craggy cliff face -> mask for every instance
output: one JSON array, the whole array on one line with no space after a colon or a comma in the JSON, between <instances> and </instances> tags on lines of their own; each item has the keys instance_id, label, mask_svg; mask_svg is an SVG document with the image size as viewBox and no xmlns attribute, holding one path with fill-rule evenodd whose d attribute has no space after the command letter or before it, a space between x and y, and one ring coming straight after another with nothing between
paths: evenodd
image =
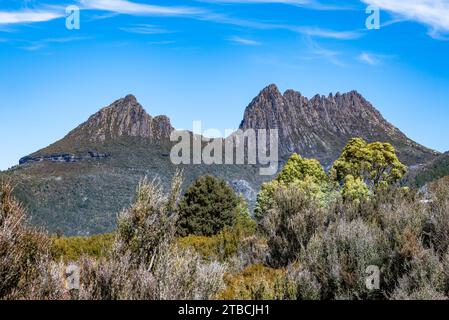
<instances>
[{"instance_id":1,"label":"craggy cliff face","mask_svg":"<svg viewBox=\"0 0 449 320\"><path fill-rule=\"evenodd\" d=\"M352 91L348 93L325 96L317 95L311 99L306 98L296 91L288 90L282 95L274 84L263 89L260 93L249 105L246 109L240 129L279 129L279 137L280 155L287 156L295 151L305 157L316 158L326 165L330 165L338 156L345 145L352 137L360 137L370 141L385 141L390 142L395 146L402 161L408 164L416 164L424 162L434 157L436 153L407 138L401 131L385 120L377 110L356 91Z\"/></svg>"},{"instance_id":2,"label":"craggy cliff face","mask_svg":"<svg viewBox=\"0 0 449 320\"><path fill-rule=\"evenodd\" d=\"M68 134L65 139L76 140L83 139L92 142L103 142L107 140L115 140L123 136L147 138L153 140L168 140L173 129L167 116L159 116L152 118L137 101L133 95L129 95L124 98L118 100L94 114L85 122Z\"/></svg>"}]
</instances>

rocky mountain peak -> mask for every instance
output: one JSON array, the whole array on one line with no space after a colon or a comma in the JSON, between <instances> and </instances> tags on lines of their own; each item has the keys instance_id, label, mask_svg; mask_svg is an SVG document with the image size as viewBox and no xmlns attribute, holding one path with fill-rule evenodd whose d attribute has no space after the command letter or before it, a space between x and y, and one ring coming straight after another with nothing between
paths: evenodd
<instances>
[{"instance_id":1,"label":"rocky mountain peak","mask_svg":"<svg viewBox=\"0 0 449 320\"><path fill-rule=\"evenodd\" d=\"M279 89L276 84L271 84L265 87L265 88L261 90L260 94L262 95L266 95L266 94L270 95L271 94L275 95L279 95L281 94Z\"/></svg>"},{"instance_id":2,"label":"rocky mountain peak","mask_svg":"<svg viewBox=\"0 0 449 320\"><path fill-rule=\"evenodd\" d=\"M123 98L123 101L126 103L131 103L136 104L137 102L138 104L137 99L133 94L129 94Z\"/></svg>"},{"instance_id":3,"label":"rocky mountain peak","mask_svg":"<svg viewBox=\"0 0 449 320\"><path fill-rule=\"evenodd\" d=\"M284 92L283 97L287 99L292 98L297 98L302 97L301 93L292 89L289 89Z\"/></svg>"},{"instance_id":4,"label":"rocky mountain peak","mask_svg":"<svg viewBox=\"0 0 449 320\"><path fill-rule=\"evenodd\" d=\"M95 114L91 116L91 119L95 118L100 114L104 115L109 114L116 114L121 117L125 117L129 115L137 115L146 118L148 115L142 106L138 102L135 96L130 94L113 102L113 103L108 106L103 108ZM139 119L135 119L138 121Z\"/></svg>"},{"instance_id":5,"label":"rocky mountain peak","mask_svg":"<svg viewBox=\"0 0 449 320\"><path fill-rule=\"evenodd\" d=\"M168 139L173 128L168 117L164 116L160 116L153 118L149 115L138 101L134 95L128 95L125 97L117 100L108 106L103 108L92 116L85 122L68 134L66 138L74 140L84 139L93 142L103 142L109 140L114 140L122 136L139 137L157 140L162 139Z\"/></svg>"},{"instance_id":6,"label":"rocky mountain peak","mask_svg":"<svg viewBox=\"0 0 449 320\"><path fill-rule=\"evenodd\" d=\"M354 137L361 137L368 141L384 141L392 143L397 149L401 159L408 164L414 164L423 162L434 157L436 153L432 150L426 148L409 139L398 129L383 118L380 112L357 91L324 95L317 94L313 98L309 99L303 96L299 92L289 89L282 95L276 85L272 84L263 89L255 99L246 108L240 129L278 129L280 154L286 156L298 151L302 156L317 158L325 165L329 165L336 159L347 142Z\"/></svg>"},{"instance_id":7,"label":"rocky mountain peak","mask_svg":"<svg viewBox=\"0 0 449 320\"><path fill-rule=\"evenodd\" d=\"M271 84L266 87L262 90L261 91L258 96L254 98L252 104L259 104L263 103L267 106L276 107L283 98L283 97L277 86L275 84Z\"/></svg>"}]
</instances>

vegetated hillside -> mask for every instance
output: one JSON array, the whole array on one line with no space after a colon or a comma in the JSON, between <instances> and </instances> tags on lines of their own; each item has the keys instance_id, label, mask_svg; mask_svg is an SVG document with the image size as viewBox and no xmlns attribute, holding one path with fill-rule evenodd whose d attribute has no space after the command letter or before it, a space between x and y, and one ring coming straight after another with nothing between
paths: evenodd
<instances>
[{"instance_id":1,"label":"vegetated hillside","mask_svg":"<svg viewBox=\"0 0 449 320\"><path fill-rule=\"evenodd\" d=\"M152 143L145 139L134 137L121 137L114 142L103 144L99 150L108 151L111 155L107 158L98 160L92 159L70 163L45 161L19 166L8 173L16 185L16 195L27 207L33 223L47 227L52 233L59 230L68 235L81 235L108 232L114 229L117 214L132 202L137 184L146 175L150 180L157 177L164 186L168 186L169 180L174 173L177 166L172 164L168 155L171 148L171 143ZM208 173L224 178L229 181L240 180L251 181L250 188L256 188L262 181L263 177L259 176L258 167L249 165L241 166L222 166L188 165L183 167L185 175L185 185L190 184L195 177Z\"/></svg>"},{"instance_id":2,"label":"vegetated hillside","mask_svg":"<svg viewBox=\"0 0 449 320\"><path fill-rule=\"evenodd\" d=\"M243 120L240 126L241 129L255 128L260 129L278 129L280 138L280 153L287 157L293 152L297 152L303 156L318 159L326 167L332 164L348 141L354 137L359 137L369 142L379 141L390 142L396 149L400 160L408 165L422 164L434 158L438 153L423 146L411 140L397 128L384 119L378 110L359 93L354 90L348 93L325 96L316 95L310 100L294 90L287 90L283 95L275 85L270 85L261 91L246 109Z\"/></svg>"},{"instance_id":3,"label":"vegetated hillside","mask_svg":"<svg viewBox=\"0 0 449 320\"><path fill-rule=\"evenodd\" d=\"M407 183L412 186L421 187L428 183L449 175L449 152L443 154L423 165L411 168L407 178Z\"/></svg>"},{"instance_id":4,"label":"vegetated hillside","mask_svg":"<svg viewBox=\"0 0 449 320\"><path fill-rule=\"evenodd\" d=\"M47 227L50 232L60 231L67 235L81 235L108 232L114 229L116 215L131 203L138 181L147 176L151 179L158 177L165 186L177 167L171 163L169 156L173 143L168 140L173 129L167 116L151 117L131 94L103 108L59 141L20 160L20 164L5 173L16 185L16 195L26 206L34 224ZM437 153L410 140L396 128L384 120L378 111L358 93L338 94L327 97L317 96L309 100L291 89L282 96L276 86L272 85L263 90L247 108L241 125L242 129L276 128L280 129L280 167L288 155L295 151L306 157L318 158L327 168L334 161L350 138L358 136L370 141L389 141L395 146L401 159L409 165L419 164L435 157ZM185 165L185 185L206 172L225 179L254 203L256 193L262 183L274 177L261 176L257 165L203 165Z\"/></svg>"},{"instance_id":5,"label":"vegetated hillside","mask_svg":"<svg viewBox=\"0 0 449 320\"><path fill-rule=\"evenodd\" d=\"M403 176L394 170L402 167L394 156L386 171L369 160L369 152L358 152L368 156L360 158L355 154L343 153L335 172L328 177L316 161L293 155L271 185L274 189L261 200L266 204L256 220L251 219L245 207L223 183L212 177L198 179L182 197L180 192L181 174L177 173L173 178L170 190L164 190L150 181L143 181L136 192L136 200L118 216L115 233L90 237L50 237L25 223L26 212L11 194L11 187L8 183L0 185L0 256L0 268L5 276L0 283L0 299L11 300L33 299L50 300L207 300L223 299L244 300L447 300L449 289L448 259L449 251L449 191L447 178L429 185L428 201L423 201L422 193L400 187L395 183ZM77 266L81 273L79 290L74 290L66 285L69 267ZM195 208L205 209L184 237L179 237L185 228L182 217L196 215ZM353 150L366 151L369 146L354 138L351 144ZM361 168L365 161L376 172L389 172L381 177ZM367 286L367 270L372 270L372 286ZM379 150L390 154L391 146L384 144ZM346 175L344 186L336 183L342 175ZM204 203L221 205L223 209L217 212L215 207ZM211 223L217 228L209 234ZM181 202L173 201L181 195ZM212 213L217 219L209 219Z\"/></svg>"}]
</instances>

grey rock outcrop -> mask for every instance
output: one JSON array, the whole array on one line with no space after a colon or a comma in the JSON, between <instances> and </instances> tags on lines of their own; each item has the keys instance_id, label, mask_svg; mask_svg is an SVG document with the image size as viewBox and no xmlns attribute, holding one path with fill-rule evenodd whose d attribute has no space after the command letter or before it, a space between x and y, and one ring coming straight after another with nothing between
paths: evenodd
<instances>
[{"instance_id":1,"label":"grey rock outcrop","mask_svg":"<svg viewBox=\"0 0 449 320\"><path fill-rule=\"evenodd\" d=\"M238 194L244 197L247 201L251 203L256 201L257 196L256 192L246 180L235 180L231 181L231 186L237 194Z\"/></svg>"},{"instance_id":2,"label":"grey rock outcrop","mask_svg":"<svg viewBox=\"0 0 449 320\"><path fill-rule=\"evenodd\" d=\"M129 95L114 102L110 105L102 109L93 115L85 122L69 133L66 138L70 140L87 140L91 142L103 142L109 140L115 140L123 136L147 138L153 140L165 140L169 139L171 131L173 130L168 117L164 116L151 117L137 101L134 95Z\"/></svg>"},{"instance_id":3,"label":"grey rock outcrop","mask_svg":"<svg viewBox=\"0 0 449 320\"><path fill-rule=\"evenodd\" d=\"M416 164L425 162L435 157L438 153L422 146L408 138L401 131L385 120L379 112L360 94L356 90L348 93L323 96L317 95L310 99L293 90L287 90L283 95L275 85L269 85L252 101L246 109L239 129L278 129L279 135L279 151L284 157L296 152L306 157L318 158L326 166L330 165L338 156L345 145L352 137L360 137L370 142L375 141L384 141L392 143L397 150L401 160L408 164Z\"/></svg>"},{"instance_id":4,"label":"grey rock outcrop","mask_svg":"<svg viewBox=\"0 0 449 320\"><path fill-rule=\"evenodd\" d=\"M102 153L91 151L84 154L74 154L70 153L58 154L52 154L36 156L25 156L19 160L19 164L22 165L30 163L47 161L61 163L68 163L81 161L85 160L94 159L98 160L108 158L111 156L110 153Z\"/></svg>"}]
</instances>

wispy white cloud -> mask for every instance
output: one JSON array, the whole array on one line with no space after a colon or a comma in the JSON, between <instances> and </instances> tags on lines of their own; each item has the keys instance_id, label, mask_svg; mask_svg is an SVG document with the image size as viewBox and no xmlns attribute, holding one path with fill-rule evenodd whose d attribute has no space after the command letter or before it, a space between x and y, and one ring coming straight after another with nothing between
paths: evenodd
<instances>
[{"instance_id":1,"label":"wispy white cloud","mask_svg":"<svg viewBox=\"0 0 449 320\"><path fill-rule=\"evenodd\" d=\"M117 15L122 14L141 16L176 16L187 17L202 21L239 26L247 28L265 30L285 30L303 34L311 37L328 38L342 40L355 39L361 36L360 32L356 31L338 31L314 27L302 26L295 26L261 21L249 20L232 17L222 13L218 13L201 8L188 6L168 6L154 5L126 0L77 0L81 10L89 10L103 12L99 15L91 17L91 19L103 19L113 17ZM45 6L43 10L25 10L13 12L6 12L0 11L0 26L30 22L42 22L60 18L65 16L65 8L60 5L55 6ZM210 2L241 3L279 3L312 7L320 4L315 0L201 0ZM137 25L130 27L122 27L121 30L134 33L147 34L166 33L167 31L156 26L146 25ZM241 39L240 44L255 45L256 43L250 41L245 43L245 39ZM239 42L238 39L233 42Z\"/></svg>"},{"instance_id":2,"label":"wispy white cloud","mask_svg":"<svg viewBox=\"0 0 449 320\"><path fill-rule=\"evenodd\" d=\"M64 12L56 10L31 10L27 9L20 11L0 11L0 25L5 24L9 25L10 24L28 23L39 22L43 22L52 20L60 18L64 15Z\"/></svg>"},{"instance_id":3,"label":"wispy white cloud","mask_svg":"<svg viewBox=\"0 0 449 320\"><path fill-rule=\"evenodd\" d=\"M274 23L233 18L225 15L211 13L198 18L201 20L224 24L234 25L247 28L266 30L284 30L302 34L305 36L310 37L326 38L340 40L350 40L359 38L363 36L363 33L358 30L352 31L342 31L318 28L319 27L303 26L299 26L284 24L278 24Z\"/></svg>"},{"instance_id":4,"label":"wispy white cloud","mask_svg":"<svg viewBox=\"0 0 449 320\"><path fill-rule=\"evenodd\" d=\"M368 64L372 66L376 66L381 65L389 61L389 60L397 58L397 56L396 55L386 54L382 54L364 51L363 51L355 58L358 60L363 63Z\"/></svg>"},{"instance_id":5,"label":"wispy white cloud","mask_svg":"<svg viewBox=\"0 0 449 320\"><path fill-rule=\"evenodd\" d=\"M213 3L238 4L282 4L289 5L317 10L348 10L353 9L346 5L341 4L337 5L321 3L320 1L314 0L197 0L197 1Z\"/></svg>"},{"instance_id":6,"label":"wispy white cloud","mask_svg":"<svg viewBox=\"0 0 449 320\"><path fill-rule=\"evenodd\" d=\"M373 66L378 65L381 63L381 60L379 56L377 55L365 52L363 52L356 58L360 61Z\"/></svg>"},{"instance_id":7,"label":"wispy white cloud","mask_svg":"<svg viewBox=\"0 0 449 320\"><path fill-rule=\"evenodd\" d=\"M122 14L139 15L145 16L150 15L182 16L195 15L205 12L202 9L190 7L172 6L163 6L140 3L124 0L80 0L83 9L91 9L114 12Z\"/></svg>"},{"instance_id":8,"label":"wispy white cloud","mask_svg":"<svg viewBox=\"0 0 449 320\"><path fill-rule=\"evenodd\" d=\"M308 36L305 40L307 50L306 55L300 58L308 60L313 59L322 59L328 62L337 66L342 67L346 65L340 60L341 52L325 48L320 45Z\"/></svg>"},{"instance_id":9,"label":"wispy white cloud","mask_svg":"<svg viewBox=\"0 0 449 320\"><path fill-rule=\"evenodd\" d=\"M94 14L92 15L87 18L91 21L95 21L108 19L113 18L120 15L119 13L113 12L106 12L108 13Z\"/></svg>"},{"instance_id":10,"label":"wispy white cloud","mask_svg":"<svg viewBox=\"0 0 449 320\"><path fill-rule=\"evenodd\" d=\"M261 42L246 38L244 38L237 36L235 36L228 39L230 41L237 44L249 46L257 46L261 45Z\"/></svg>"},{"instance_id":11,"label":"wispy white cloud","mask_svg":"<svg viewBox=\"0 0 449 320\"><path fill-rule=\"evenodd\" d=\"M202 21L206 21L220 24L224 24L237 26L247 28L264 30L281 29L285 29L286 26L263 21L251 20L244 19L232 17L225 14L210 12L197 17Z\"/></svg>"},{"instance_id":12,"label":"wispy white cloud","mask_svg":"<svg viewBox=\"0 0 449 320\"><path fill-rule=\"evenodd\" d=\"M118 28L121 30L127 32L141 34L161 34L170 33L171 31L156 25L146 24L139 24L134 26Z\"/></svg>"},{"instance_id":13,"label":"wispy white cloud","mask_svg":"<svg viewBox=\"0 0 449 320\"><path fill-rule=\"evenodd\" d=\"M367 4L379 7L379 8L390 12L404 19L415 21L428 26L429 28L429 35L435 38L440 38L442 33L449 33L449 1L445 0L406 0L408 1L400 0L360 0Z\"/></svg>"},{"instance_id":14,"label":"wispy white cloud","mask_svg":"<svg viewBox=\"0 0 449 320\"><path fill-rule=\"evenodd\" d=\"M81 10L103 11L103 14L92 16L91 20L111 18L119 14L123 14L145 16L191 16L195 17L202 14L206 14L206 11L200 8L184 6L164 6L141 3L125 0L78 0L77 4ZM28 23L45 22L64 17L66 17L65 6L61 5L47 5L34 9L25 9L13 11L0 11L0 26Z\"/></svg>"},{"instance_id":15,"label":"wispy white cloud","mask_svg":"<svg viewBox=\"0 0 449 320\"><path fill-rule=\"evenodd\" d=\"M176 42L177 41L167 40L163 41L165 40L161 41L153 41L147 42L148 44L153 45L166 45L175 44Z\"/></svg>"},{"instance_id":16,"label":"wispy white cloud","mask_svg":"<svg viewBox=\"0 0 449 320\"><path fill-rule=\"evenodd\" d=\"M305 35L307 36L323 38L327 38L341 40L348 40L360 38L363 35L357 31L338 31L325 29L314 27L290 27L291 30Z\"/></svg>"},{"instance_id":17,"label":"wispy white cloud","mask_svg":"<svg viewBox=\"0 0 449 320\"><path fill-rule=\"evenodd\" d=\"M309 0L199 0L199 1L211 3L224 3L245 4L283 4L299 6L308 6L315 5L317 1Z\"/></svg>"}]
</instances>

